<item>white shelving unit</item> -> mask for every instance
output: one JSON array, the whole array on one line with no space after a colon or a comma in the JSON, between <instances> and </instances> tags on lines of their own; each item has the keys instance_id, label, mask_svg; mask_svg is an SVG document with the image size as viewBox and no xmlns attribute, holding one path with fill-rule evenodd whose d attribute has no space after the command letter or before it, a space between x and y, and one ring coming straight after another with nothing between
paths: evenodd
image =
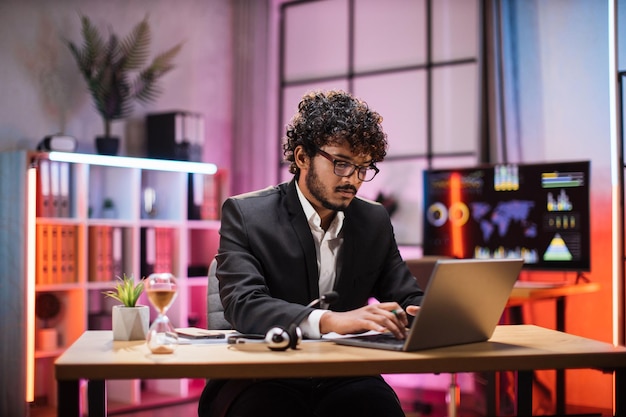
<instances>
[{"instance_id":1,"label":"white shelving unit","mask_svg":"<svg viewBox=\"0 0 626 417\"><path fill-rule=\"evenodd\" d=\"M45 347L36 343L33 351L34 371L34 398L52 406L56 405L56 388L53 365L56 358L87 329L110 329L110 308L116 301L105 297L101 292L111 288L118 273L132 274L137 281L149 273L145 254L146 242L142 240L142 230L151 229L168 231L151 264L151 268L165 268L179 278L180 291L168 314L175 327L206 326L206 270L217 250L219 219L189 219L189 202L215 205L207 212L218 213L227 188L225 172L211 164L108 156L61 153L35 153L23 151L3 155L3 161L13 158L24 158L27 171L14 174L26 176L26 195L35 196L35 202L27 200L23 203L26 221L26 230L38 230L27 236L24 265L33 265L31 277L25 277L24 282L33 282L33 288L25 287L25 292L33 296L24 309L34 312L34 302L41 294L53 294L62 306L57 316L47 321L46 327L56 329L56 341ZM108 397L112 404L110 408L136 405L156 396L187 397L200 381L180 380L146 381L108 381ZM41 230L64 230L74 230L75 238L69 251L61 252L64 243L49 243L48 250L58 250L58 258L71 263L74 272L65 275L42 272L43 255ZM61 164L68 168L69 180L60 186L41 187L42 165ZM61 217L57 211L45 216L28 209L34 203L41 207L43 198L55 207L55 198L68 200L69 208ZM116 244L108 243L104 247L116 246L100 260L96 230L118 229ZM203 190L202 198L189 198L194 189L188 184L190 176L213 186L194 190ZM35 316L26 327L33 341L45 322ZM145 205L145 196L155 197L149 206ZM113 202L113 208L103 209L106 200ZM53 170L49 181L59 180ZM143 294L140 303L150 305ZM109 260L113 257L116 262L113 266Z\"/></svg>"}]
</instances>

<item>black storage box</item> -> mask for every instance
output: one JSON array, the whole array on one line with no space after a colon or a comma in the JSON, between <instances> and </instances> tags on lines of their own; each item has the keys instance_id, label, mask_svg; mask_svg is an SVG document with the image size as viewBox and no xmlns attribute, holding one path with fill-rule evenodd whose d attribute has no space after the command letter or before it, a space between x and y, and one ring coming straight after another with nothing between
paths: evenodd
<instances>
[{"instance_id":1,"label":"black storage box","mask_svg":"<svg viewBox=\"0 0 626 417\"><path fill-rule=\"evenodd\" d=\"M202 158L204 139L204 120L201 114L184 111L174 111L164 113L148 114L146 123L147 147L147 156L153 158L200 162L202 162Z\"/></svg>"}]
</instances>

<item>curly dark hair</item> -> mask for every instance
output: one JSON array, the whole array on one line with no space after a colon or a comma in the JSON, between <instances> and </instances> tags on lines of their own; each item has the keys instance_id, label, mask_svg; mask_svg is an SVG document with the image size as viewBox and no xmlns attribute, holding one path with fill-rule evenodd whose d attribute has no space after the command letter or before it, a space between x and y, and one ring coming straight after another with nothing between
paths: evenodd
<instances>
[{"instance_id":1,"label":"curly dark hair","mask_svg":"<svg viewBox=\"0 0 626 417\"><path fill-rule=\"evenodd\" d=\"M308 156L313 157L319 148L327 144L339 144L348 143L352 152L358 155L370 155L373 163L382 161L386 155L387 143L387 135L383 132L381 124L382 118L378 113L370 109L366 103L341 90L332 90L328 91L313 91L304 95L298 106L298 110L288 125L284 139L283 150L285 161L290 162L290 172L299 176L299 169L295 163L294 152L295 148L301 145Z\"/></svg>"}]
</instances>

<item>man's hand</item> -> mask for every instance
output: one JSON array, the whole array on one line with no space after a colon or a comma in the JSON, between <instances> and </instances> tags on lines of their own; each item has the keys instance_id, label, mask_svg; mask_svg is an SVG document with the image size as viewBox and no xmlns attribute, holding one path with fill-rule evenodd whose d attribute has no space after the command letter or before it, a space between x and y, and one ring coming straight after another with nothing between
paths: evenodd
<instances>
[{"instance_id":1,"label":"man's hand","mask_svg":"<svg viewBox=\"0 0 626 417\"><path fill-rule=\"evenodd\" d=\"M407 314L415 315L419 308L418 306L411 306L407 307L407 312L403 310L398 303L392 302L371 304L358 309L346 312L336 312L330 311L322 315L320 322L320 330L322 334L333 332L340 334L352 334L365 332L370 330L380 332L390 331L397 339L404 339L406 334L406 328L408 324Z\"/></svg>"}]
</instances>

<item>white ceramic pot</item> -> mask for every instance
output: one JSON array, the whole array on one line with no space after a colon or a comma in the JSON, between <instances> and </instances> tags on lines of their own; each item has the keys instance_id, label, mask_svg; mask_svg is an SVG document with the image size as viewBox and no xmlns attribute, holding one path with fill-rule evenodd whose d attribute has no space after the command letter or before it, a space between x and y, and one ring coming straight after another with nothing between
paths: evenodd
<instances>
[{"instance_id":1,"label":"white ceramic pot","mask_svg":"<svg viewBox=\"0 0 626 417\"><path fill-rule=\"evenodd\" d=\"M145 340L148 332L150 311L148 306L140 305L133 307L127 307L120 305L115 305L112 309L112 320L113 340L120 341Z\"/></svg>"}]
</instances>

